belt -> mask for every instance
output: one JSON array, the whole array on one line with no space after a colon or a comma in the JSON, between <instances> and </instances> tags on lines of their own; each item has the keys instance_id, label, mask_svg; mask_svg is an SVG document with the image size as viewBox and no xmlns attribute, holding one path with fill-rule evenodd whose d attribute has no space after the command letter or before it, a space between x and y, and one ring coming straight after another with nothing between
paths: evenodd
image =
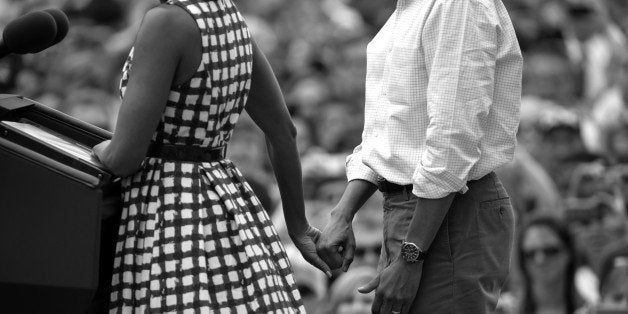
<instances>
[{"instance_id":1,"label":"belt","mask_svg":"<svg viewBox=\"0 0 628 314\"><path fill-rule=\"evenodd\" d=\"M382 178L377 181L378 185L378 190L384 193L394 193L406 191L406 192L411 193L413 189L413 185L411 184L405 185L401 185L393 183ZM467 185L475 184L473 183L492 177L490 176L495 176L495 172L491 172L479 179L467 181Z\"/></svg>"},{"instance_id":2,"label":"belt","mask_svg":"<svg viewBox=\"0 0 628 314\"><path fill-rule=\"evenodd\" d=\"M401 185L390 182L384 179L379 179L377 183L378 183L378 190L384 193L392 193L403 192L405 191L411 193L413 188L412 184L405 185Z\"/></svg>"},{"instance_id":3,"label":"belt","mask_svg":"<svg viewBox=\"0 0 628 314\"><path fill-rule=\"evenodd\" d=\"M205 147L181 145L161 144L151 143L148 149L146 156L159 158L167 160L195 162L208 162L221 160L225 158L226 152L226 146L214 147Z\"/></svg>"}]
</instances>

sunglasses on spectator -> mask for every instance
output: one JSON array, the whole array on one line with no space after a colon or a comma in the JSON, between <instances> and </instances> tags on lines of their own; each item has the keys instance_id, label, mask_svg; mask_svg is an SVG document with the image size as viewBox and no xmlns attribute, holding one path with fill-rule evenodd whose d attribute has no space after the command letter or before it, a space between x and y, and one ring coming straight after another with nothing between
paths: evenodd
<instances>
[{"instance_id":1,"label":"sunglasses on spectator","mask_svg":"<svg viewBox=\"0 0 628 314\"><path fill-rule=\"evenodd\" d=\"M568 11L569 15L575 18L581 18L586 17L592 14L595 10L592 8L588 6L573 6L569 7L567 11Z\"/></svg>"},{"instance_id":2,"label":"sunglasses on spectator","mask_svg":"<svg viewBox=\"0 0 628 314\"><path fill-rule=\"evenodd\" d=\"M547 258L552 258L558 255L562 250L560 247L556 246L546 246L548 247L525 250L523 255L526 260L533 260L537 255L538 254L542 254Z\"/></svg>"}]
</instances>

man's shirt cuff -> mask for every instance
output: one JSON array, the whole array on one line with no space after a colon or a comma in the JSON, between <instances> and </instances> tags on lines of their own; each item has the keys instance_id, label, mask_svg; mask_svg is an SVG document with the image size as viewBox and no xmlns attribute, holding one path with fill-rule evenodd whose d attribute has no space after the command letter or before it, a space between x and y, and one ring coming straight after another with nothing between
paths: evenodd
<instances>
[{"instance_id":1,"label":"man's shirt cuff","mask_svg":"<svg viewBox=\"0 0 628 314\"><path fill-rule=\"evenodd\" d=\"M365 180L377 186L378 175L369 167L362 163L361 158L357 159L351 158L352 156L347 157L346 166L347 182L357 179Z\"/></svg>"},{"instance_id":2,"label":"man's shirt cuff","mask_svg":"<svg viewBox=\"0 0 628 314\"><path fill-rule=\"evenodd\" d=\"M465 193L469 190L465 181L446 171L436 174L431 173L420 166L416 170L413 176L413 194L419 197L429 199L440 199L454 192Z\"/></svg>"}]
</instances>

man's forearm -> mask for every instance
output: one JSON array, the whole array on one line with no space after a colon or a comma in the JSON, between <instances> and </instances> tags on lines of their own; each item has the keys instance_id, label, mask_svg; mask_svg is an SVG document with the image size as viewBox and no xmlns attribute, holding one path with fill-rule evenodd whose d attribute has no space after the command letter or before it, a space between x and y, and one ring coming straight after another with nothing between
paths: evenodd
<instances>
[{"instance_id":1,"label":"man's forearm","mask_svg":"<svg viewBox=\"0 0 628 314\"><path fill-rule=\"evenodd\" d=\"M417 244L423 251L427 251L431 245L439 229L442 224L454 198L457 193L452 193L440 199L433 199L419 198L406 237L406 241Z\"/></svg>"},{"instance_id":2,"label":"man's forearm","mask_svg":"<svg viewBox=\"0 0 628 314\"><path fill-rule=\"evenodd\" d=\"M372 195L376 191L377 187L372 183L365 180L357 179L349 182L339 202L331 213L332 216L337 216L349 222L352 221L355 214Z\"/></svg>"}]
</instances>

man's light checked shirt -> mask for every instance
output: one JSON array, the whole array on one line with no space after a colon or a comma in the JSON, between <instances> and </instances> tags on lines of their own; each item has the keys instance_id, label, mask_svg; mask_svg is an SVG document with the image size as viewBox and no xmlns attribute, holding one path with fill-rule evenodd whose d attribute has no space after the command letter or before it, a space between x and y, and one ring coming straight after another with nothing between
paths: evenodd
<instances>
[{"instance_id":1,"label":"man's light checked shirt","mask_svg":"<svg viewBox=\"0 0 628 314\"><path fill-rule=\"evenodd\" d=\"M467 192L466 182L480 178L513 159L519 118L521 92L522 56L511 21L501 0L398 0L396 10L367 47L367 60L365 122L361 143L347 159L347 180L361 179L376 183L379 176L398 184L413 184L413 194L425 198L441 198L452 192Z\"/></svg>"}]
</instances>

